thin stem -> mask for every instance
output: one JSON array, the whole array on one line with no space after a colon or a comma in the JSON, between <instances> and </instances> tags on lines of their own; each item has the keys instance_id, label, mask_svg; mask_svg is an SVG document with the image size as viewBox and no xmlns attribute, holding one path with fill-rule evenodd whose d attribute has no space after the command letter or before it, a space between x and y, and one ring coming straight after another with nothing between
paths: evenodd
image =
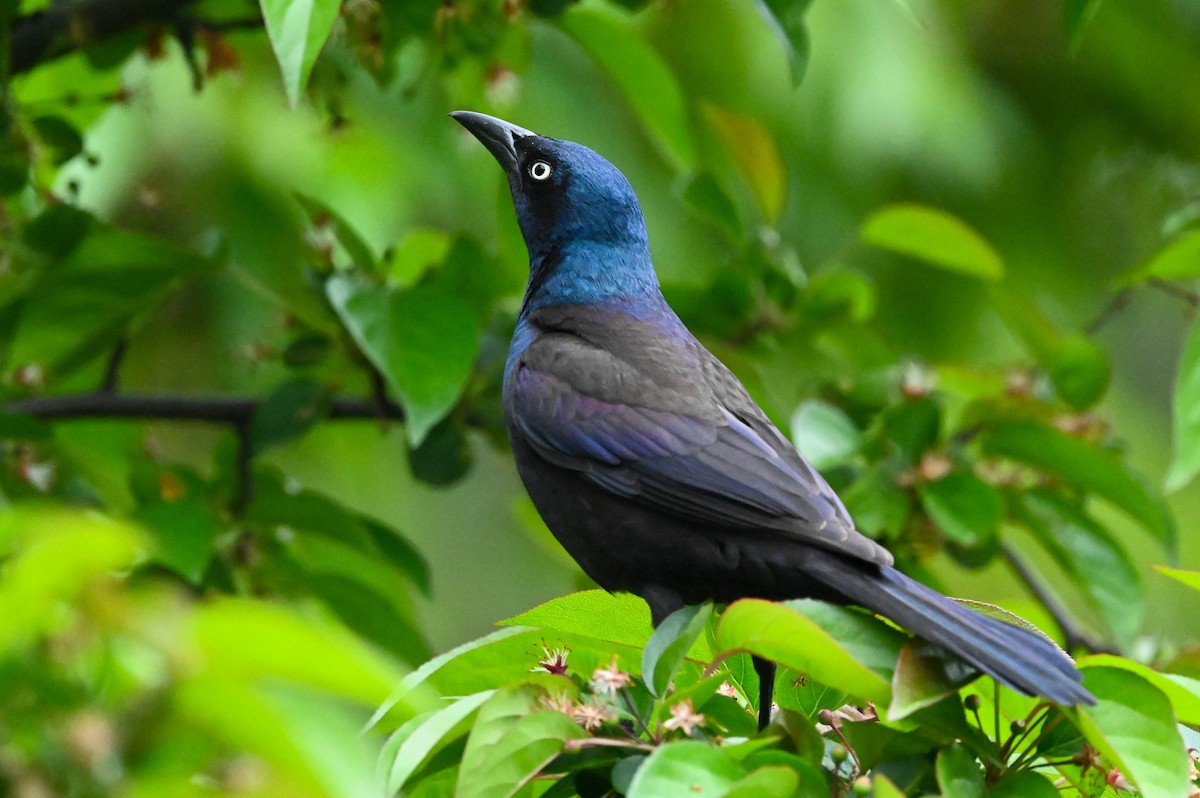
<instances>
[{"instance_id":1,"label":"thin stem","mask_svg":"<svg viewBox=\"0 0 1200 798\"><path fill-rule=\"evenodd\" d=\"M37 397L16 400L0 405L0 412L12 415L22 415L47 421L97 418L208 423L235 425L251 420L261 404L259 399L240 397L207 397L128 395L94 392L90 393ZM403 420L405 415L402 407L390 400L381 406L378 398L339 397L331 403L329 417L333 419L378 419Z\"/></svg>"},{"instance_id":2,"label":"thin stem","mask_svg":"<svg viewBox=\"0 0 1200 798\"><path fill-rule=\"evenodd\" d=\"M1117 653L1114 648L1080 629L1073 619L1057 598L1043 584L1036 574L1020 557L1012 547L1006 544L1001 544L1000 551L1014 572L1048 611L1063 635L1065 646L1068 650L1079 648L1096 653Z\"/></svg>"}]
</instances>

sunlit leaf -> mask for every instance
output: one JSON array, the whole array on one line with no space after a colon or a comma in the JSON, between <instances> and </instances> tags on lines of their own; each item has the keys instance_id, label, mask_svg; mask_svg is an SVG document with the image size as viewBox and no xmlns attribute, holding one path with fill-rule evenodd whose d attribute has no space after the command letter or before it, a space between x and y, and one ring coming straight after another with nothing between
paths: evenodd
<instances>
[{"instance_id":1,"label":"sunlit leaf","mask_svg":"<svg viewBox=\"0 0 1200 798\"><path fill-rule=\"evenodd\" d=\"M851 420L840 408L820 400L809 400L802 403L792 416L790 425L793 440L800 451L818 470L841 464L856 451L861 442L861 435Z\"/></svg>"},{"instance_id":2,"label":"sunlit leaf","mask_svg":"<svg viewBox=\"0 0 1200 798\"><path fill-rule=\"evenodd\" d=\"M1175 722L1170 703L1163 693L1141 677L1129 671L1105 666L1084 667L1084 686L1099 700L1095 706L1079 707L1079 725L1089 743L1097 749L1137 787L1144 798L1177 798L1188 793L1187 756Z\"/></svg>"},{"instance_id":3,"label":"sunlit leaf","mask_svg":"<svg viewBox=\"0 0 1200 798\"><path fill-rule=\"evenodd\" d=\"M701 742L688 740L659 746L638 770L630 785L626 798L660 798L678 793L680 785L687 785L688 793L700 796L720 796L745 774L744 767L720 749Z\"/></svg>"},{"instance_id":4,"label":"sunlit leaf","mask_svg":"<svg viewBox=\"0 0 1200 798\"><path fill-rule=\"evenodd\" d=\"M652 139L680 171L685 170L695 162L695 150L686 105L674 75L654 49L643 39L627 13L612 5L597 3L584 3L572 7L559 18L559 25L591 55L610 77L632 106L638 119L652 135Z\"/></svg>"},{"instance_id":5,"label":"sunlit leaf","mask_svg":"<svg viewBox=\"0 0 1200 798\"><path fill-rule=\"evenodd\" d=\"M999 424L984 433L982 441L985 452L994 456L1003 456L1058 476L1070 483L1091 491L1124 510L1133 519L1157 537L1170 552L1175 548L1175 525L1162 501L1157 498L1110 453L1049 426L1035 422L1012 421Z\"/></svg>"},{"instance_id":6,"label":"sunlit leaf","mask_svg":"<svg viewBox=\"0 0 1200 798\"><path fill-rule=\"evenodd\" d=\"M339 625L328 620L306 617L282 607L251 600L226 598L206 605L197 613L192 634L198 652L210 673L229 675L244 680L281 679L308 686L374 706L379 705L403 675L394 664ZM427 694L413 692L406 696L407 705L423 708L429 701Z\"/></svg>"},{"instance_id":7,"label":"sunlit leaf","mask_svg":"<svg viewBox=\"0 0 1200 798\"><path fill-rule=\"evenodd\" d=\"M479 650L516 636L524 635L529 631L526 627L514 626L499 629L479 638L467 642L428 660L415 670L405 676L375 712L364 728L371 729L381 720L410 693L417 689L446 664Z\"/></svg>"},{"instance_id":8,"label":"sunlit leaf","mask_svg":"<svg viewBox=\"0 0 1200 798\"><path fill-rule=\"evenodd\" d=\"M722 794L724 798L794 798L802 777L794 768L782 765L768 765L757 769L737 780Z\"/></svg>"},{"instance_id":9,"label":"sunlit leaf","mask_svg":"<svg viewBox=\"0 0 1200 798\"><path fill-rule=\"evenodd\" d=\"M337 276L327 284L328 295L338 314L358 345L380 371L404 406L407 436L413 446L419 445L434 425L446 415L457 402L471 370L478 347L478 332L475 316L465 304L455 296L422 286L399 292L373 286L346 276Z\"/></svg>"},{"instance_id":10,"label":"sunlit leaf","mask_svg":"<svg viewBox=\"0 0 1200 798\"><path fill-rule=\"evenodd\" d=\"M112 519L95 512L83 512L60 509L24 509L0 508L0 555L5 557L0 577L0 654L24 646L62 623L62 608L71 603L96 580L129 568L144 556L147 545L142 532L130 524Z\"/></svg>"},{"instance_id":11,"label":"sunlit leaf","mask_svg":"<svg viewBox=\"0 0 1200 798\"><path fill-rule=\"evenodd\" d=\"M861 234L863 241L870 245L916 258L942 268L987 280L997 280L1004 276L1004 264L999 254L978 232L956 217L942 210L911 204L901 204L886 207L873 213L863 224Z\"/></svg>"},{"instance_id":12,"label":"sunlit leaf","mask_svg":"<svg viewBox=\"0 0 1200 798\"><path fill-rule=\"evenodd\" d=\"M1155 278L1165 280L1185 280L1200 277L1200 230L1189 230L1170 242L1147 261L1118 278L1115 287L1124 287Z\"/></svg>"},{"instance_id":13,"label":"sunlit leaf","mask_svg":"<svg viewBox=\"0 0 1200 798\"><path fill-rule=\"evenodd\" d=\"M652 635L649 609L643 600L629 593L609 593L598 589L575 593L552 600L511 618L498 622L505 625L518 625L553 629L593 638L618 645L641 648Z\"/></svg>"},{"instance_id":14,"label":"sunlit leaf","mask_svg":"<svg viewBox=\"0 0 1200 798\"><path fill-rule=\"evenodd\" d=\"M1196 571L1173 568L1155 565L1155 569L1161 573L1197 590L1200 590L1200 571Z\"/></svg>"},{"instance_id":15,"label":"sunlit leaf","mask_svg":"<svg viewBox=\"0 0 1200 798\"><path fill-rule=\"evenodd\" d=\"M480 709L464 751L455 794L457 798L487 798L494 795L511 794L535 775L563 750L565 741L586 736L584 731L570 718L561 712L544 709L538 702L545 692L529 685L496 692Z\"/></svg>"},{"instance_id":16,"label":"sunlit leaf","mask_svg":"<svg viewBox=\"0 0 1200 798\"><path fill-rule=\"evenodd\" d=\"M416 771L436 752L453 740L467 733L472 718L480 707L495 694L496 690L488 690L453 700L443 708L420 716L399 729L385 747L385 753L394 752L390 763L385 763L387 795L395 794Z\"/></svg>"},{"instance_id":17,"label":"sunlit leaf","mask_svg":"<svg viewBox=\"0 0 1200 798\"><path fill-rule=\"evenodd\" d=\"M282 73L285 88L290 104L296 106L317 58L326 43L338 14L340 6L340 0L260 0L266 29Z\"/></svg>"},{"instance_id":18,"label":"sunlit leaf","mask_svg":"<svg viewBox=\"0 0 1200 798\"><path fill-rule=\"evenodd\" d=\"M891 692L888 681L850 654L841 644L839 640L801 612L784 605L753 599L744 599L731 605L722 616L717 628L716 643L722 651L744 650L805 673L812 679L856 696L884 704L891 700Z\"/></svg>"},{"instance_id":19,"label":"sunlit leaf","mask_svg":"<svg viewBox=\"0 0 1200 798\"><path fill-rule=\"evenodd\" d=\"M712 605L708 603L701 605L685 606L664 619L645 645L642 662L642 671L647 689L656 697L664 696L681 662L703 632L712 614Z\"/></svg>"},{"instance_id":20,"label":"sunlit leaf","mask_svg":"<svg viewBox=\"0 0 1200 798\"><path fill-rule=\"evenodd\" d=\"M1138 675L1164 693L1170 702L1175 716L1180 722L1200 727L1200 680L1176 674L1158 672L1140 663L1117 656L1105 654L1090 655L1078 662L1081 667L1099 667L1114 668L1129 671Z\"/></svg>"},{"instance_id":21,"label":"sunlit leaf","mask_svg":"<svg viewBox=\"0 0 1200 798\"><path fill-rule=\"evenodd\" d=\"M1175 383L1173 409L1173 433L1174 453L1165 482L1167 491L1178 490L1190 482L1200 470L1200 323L1193 323L1178 366ZM1200 261L1200 247L1195 256ZM1200 241L1200 232L1196 240Z\"/></svg>"}]
</instances>

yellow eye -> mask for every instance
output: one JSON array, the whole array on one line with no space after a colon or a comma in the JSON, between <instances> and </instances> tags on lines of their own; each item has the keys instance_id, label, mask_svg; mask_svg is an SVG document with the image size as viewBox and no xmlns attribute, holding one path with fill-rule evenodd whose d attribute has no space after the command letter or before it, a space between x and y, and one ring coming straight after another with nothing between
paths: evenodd
<instances>
[{"instance_id":1,"label":"yellow eye","mask_svg":"<svg viewBox=\"0 0 1200 798\"><path fill-rule=\"evenodd\" d=\"M540 160L534 162L529 168L529 173L532 178L539 181L543 181L549 178L552 172L552 167L548 162Z\"/></svg>"}]
</instances>

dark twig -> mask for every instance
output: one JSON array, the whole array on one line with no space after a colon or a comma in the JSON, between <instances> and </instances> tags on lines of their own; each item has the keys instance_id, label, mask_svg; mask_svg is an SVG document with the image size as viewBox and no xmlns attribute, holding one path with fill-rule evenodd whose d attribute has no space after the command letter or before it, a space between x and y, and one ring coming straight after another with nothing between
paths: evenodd
<instances>
[{"instance_id":1,"label":"dark twig","mask_svg":"<svg viewBox=\"0 0 1200 798\"><path fill-rule=\"evenodd\" d=\"M1063 635L1065 646L1069 651L1077 647L1095 653L1117 653L1114 648L1080 629L1056 596L1051 593L1042 583L1037 575L1017 554L1011 546L1002 544L1000 548L1003 555L1012 569L1050 614Z\"/></svg>"},{"instance_id":2,"label":"dark twig","mask_svg":"<svg viewBox=\"0 0 1200 798\"><path fill-rule=\"evenodd\" d=\"M54 3L41 10L15 19L10 39L11 51L10 74L18 74L29 71L40 64L133 29L147 22L171 22L187 7L198 0L84 0L80 2Z\"/></svg>"},{"instance_id":3,"label":"dark twig","mask_svg":"<svg viewBox=\"0 0 1200 798\"><path fill-rule=\"evenodd\" d=\"M1133 296L1133 290L1126 288L1115 294L1112 298L1094 319L1085 326L1084 330L1087 335L1094 336L1127 306Z\"/></svg>"},{"instance_id":4,"label":"dark twig","mask_svg":"<svg viewBox=\"0 0 1200 798\"><path fill-rule=\"evenodd\" d=\"M1173 282L1160 278L1150 278L1147 282L1148 285L1185 302L1193 310L1200 308L1200 293Z\"/></svg>"},{"instance_id":5,"label":"dark twig","mask_svg":"<svg viewBox=\"0 0 1200 798\"><path fill-rule=\"evenodd\" d=\"M126 395L95 392L91 393L38 397L16 400L0 405L0 412L12 415L22 415L46 421L94 418L121 418L134 420L194 422L237 425L250 422L261 403L259 399L239 397L201 397ZM386 400L382 407L376 398L341 397L333 399L328 416L333 419L377 419L404 420L404 410L398 404Z\"/></svg>"},{"instance_id":6,"label":"dark twig","mask_svg":"<svg viewBox=\"0 0 1200 798\"><path fill-rule=\"evenodd\" d=\"M110 355L106 364L104 376L100 386L99 391L106 394L115 394L119 384L119 374L127 349L127 339L121 338L117 343Z\"/></svg>"}]
</instances>

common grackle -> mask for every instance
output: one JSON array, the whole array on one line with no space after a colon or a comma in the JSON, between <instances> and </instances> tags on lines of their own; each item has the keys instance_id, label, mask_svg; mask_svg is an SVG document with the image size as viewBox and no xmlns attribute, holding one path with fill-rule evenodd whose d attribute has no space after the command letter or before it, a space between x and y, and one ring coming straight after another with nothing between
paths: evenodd
<instances>
[{"instance_id":1,"label":"common grackle","mask_svg":"<svg viewBox=\"0 0 1200 798\"><path fill-rule=\"evenodd\" d=\"M507 429L520 475L546 525L591 578L608 591L629 591L646 599L655 625L684 605L749 597L778 600L808 597L865 607L939 645L1012 688L1065 705L1095 702L1070 660L1040 635L976 613L897 571L889 551L859 532L835 492L766 417L734 375L693 337L662 297L651 259L642 212L628 179L599 154L577 143L547 138L488 115L459 110L451 115L485 145L505 170L530 259L530 277L506 364L503 400ZM769 720L774 665L755 658L761 678L760 726Z\"/></svg>"}]
</instances>

